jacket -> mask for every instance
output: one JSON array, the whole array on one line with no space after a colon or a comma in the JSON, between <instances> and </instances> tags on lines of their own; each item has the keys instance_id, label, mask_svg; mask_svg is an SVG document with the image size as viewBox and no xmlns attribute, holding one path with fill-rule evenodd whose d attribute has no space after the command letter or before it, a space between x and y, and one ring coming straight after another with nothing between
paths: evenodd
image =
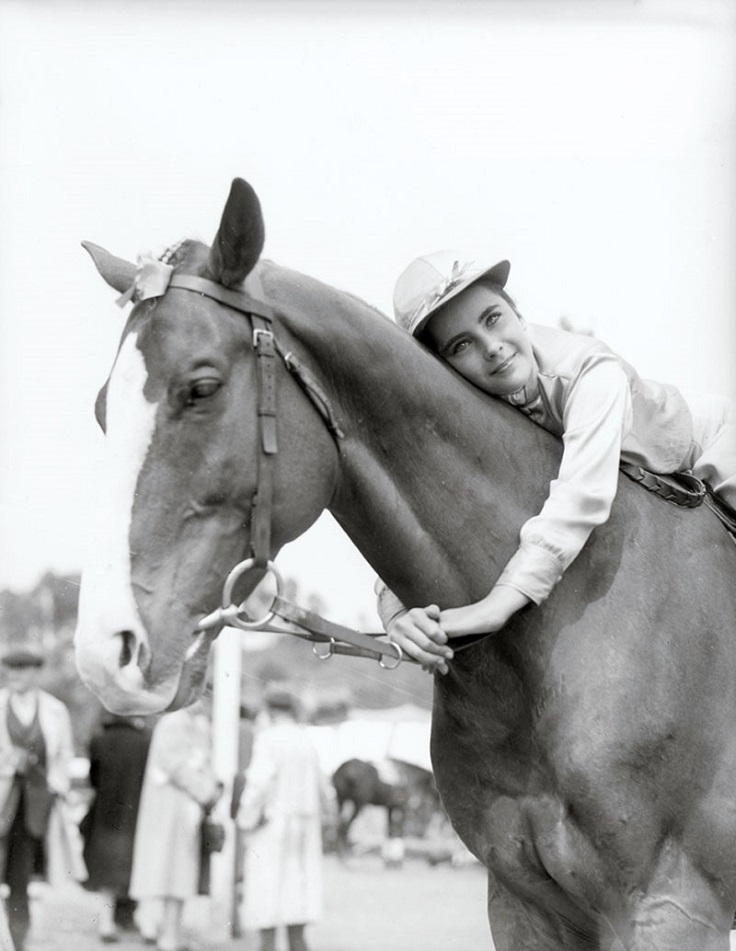
<instances>
[{"instance_id":1,"label":"jacket","mask_svg":"<svg viewBox=\"0 0 736 951\"><path fill-rule=\"evenodd\" d=\"M53 695L38 689L38 716L46 747L46 776L48 786L55 796L46 833L47 877L51 885L62 884L70 880L81 881L87 876L82 857L82 845L77 826L67 801L70 785L69 767L74 754L71 720L66 706ZM15 771L15 758L7 727L7 712L9 693L4 687L0 692L0 806L6 802L12 788Z\"/></svg>"}]
</instances>

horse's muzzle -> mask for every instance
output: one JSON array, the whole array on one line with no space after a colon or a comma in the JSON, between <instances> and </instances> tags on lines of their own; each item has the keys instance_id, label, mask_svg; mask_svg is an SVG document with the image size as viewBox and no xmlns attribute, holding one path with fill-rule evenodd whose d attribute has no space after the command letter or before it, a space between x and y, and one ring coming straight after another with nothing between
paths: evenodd
<instances>
[{"instance_id":1,"label":"horse's muzzle","mask_svg":"<svg viewBox=\"0 0 736 951\"><path fill-rule=\"evenodd\" d=\"M75 654L78 671L84 682L99 698L108 710L119 715L145 715L163 712L171 703L179 685L179 678L174 676L155 684L148 681L146 668L147 654L139 640L137 650L130 647L134 636L131 631L125 630L95 638L87 638L84 627L79 625L75 637Z\"/></svg>"}]
</instances>

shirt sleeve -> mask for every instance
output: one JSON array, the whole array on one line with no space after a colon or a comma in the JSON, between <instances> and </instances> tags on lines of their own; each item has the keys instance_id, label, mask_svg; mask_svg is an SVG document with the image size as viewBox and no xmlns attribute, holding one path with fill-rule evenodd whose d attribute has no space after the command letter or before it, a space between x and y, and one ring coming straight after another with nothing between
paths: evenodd
<instances>
[{"instance_id":1,"label":"shirt sleeve","mask_svg":"<svg viewBox=\"0 0 736 951\"><path fill-rule=\"evenodd\" d=\"M377 613L386 631L390 622L403 613L406 613L407 609L395 593L378 577L374 585L374 590L377 596Z\"/></svg>"},{"instance_id":2,"label":"shirt sleeve","mask_svg":"<svg viewBox=\"0 0 736 951\"><path fill-rule=\"evenodd\" d=\"M594 528L608 520L617 489L622 442L631 427L631 398L628 377L613 355L597 354L588 361L571 387L563 413L563 454L557 478L551 482L549 495L540 513L527 521L521 528L519 547L496 583L513 587L538 604L546 598L563 573L580 552Z\"/></svg>"}]
</instances>

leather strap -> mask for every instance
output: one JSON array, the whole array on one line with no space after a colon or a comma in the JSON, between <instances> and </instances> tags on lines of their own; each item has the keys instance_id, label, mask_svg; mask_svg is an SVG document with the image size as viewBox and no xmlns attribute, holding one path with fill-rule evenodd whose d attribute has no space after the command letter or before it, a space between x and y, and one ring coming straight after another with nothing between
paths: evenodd
<instances>
[{"instance_id":1,"label":"leather strap","mask_svg":"<svg viewBox=\"0 0 736 951\"><path fill-rule=\"evenodd\" d=\"M246 278L245 286L252 290L252 295L226 288L206 278L182 273L173 273L168 282L168 288L181 289L201 294L250 317L253 333L253 345L256 356L258 394L257 413L259 428L259 449L257 465L257 481L251 509L251 550L257 572L266 568L270 555L275 457L278 452L277 428L276 359L278 355L315 406L336 439L343 436L334 416L329 400L309 370L299 362L293 354L284 352L275 339L271 327L275 314L274 309L263 300L264 295L259 275L252 271Z\"/></svg>"},{"instance_id":2,"label":"leather strap","mask_svg":"<svg viewBox=\"0 0 736 951\"><path fill-rule=\"evenodd\" d=\"M695 477L687 473L674 473L670 475L659 475L629 463L621 462L620 470L630 478L667 501L683 507L693 508L698 506L704 501L706 494L706 486Z\"/></svg>"},{"instance_id":3,"label":"leather strap","mask_svg":"<svg viewBox=\"0 0 736 951\"><path fill-rule=\"evenodd\" d=\"M278 449L276 422L277 403L276 398L276 349L271 324L274 314L273 308L262 300L262 290L259 278L254 274L249 275L248 282L256 292L256 296L249 296L239 291L231 290L205 278L186 274L173 274L168 287L200 293L250 317L253 333L253 345L256 357L258 394L257 401L257 415L259 427L259 450L257 460L257 480L251 508L250 529L251 549L255 570L264 569L270 557L273 498L274 464Z\"/></svg>"},{"instance_id":4,"label":"leather strap","mask_svg":"<svg viewBox=\"0 0 736 951\"><path fill-rule=\"evenodd\" d=\"M337 653L345 652L338 649L337 642L344 642L357 649L354 655L372 657L388 657L397 662L404 660L414 662L412 658L405 656L396 645L384 640L380 640L378 635L365 633L337 624L277 596L270 608L274 614L286 621L300 626L315 636L306 638L322 642L333 642L332 652Z\"/></svg>"},{"instance_id":5,"label":"leather strap","mask_svg":"<svg viewBox=\"0 0 736 951\"><path fill-rule=\"evenodd\" d=\"M257 461L257 481L251 509L251 549L256 568L265 568L270 557L270 542L272 515L274 462L278 449L276 426L276 383L275 362L276 356L270 322L252 313L253 337L258 378L258 396L257 413L260 443Z\"/></svg>"},{"instance_id":6,"label":"leather strap","mask_svg":"<svg viewBox=\"0 0 736 951\"><path fill-rule=\"evenodd\" d=\"M290 351L284 351L277 339L273 338L276 350L281 357L286 367L308 397L319 414L330 432L336 440L344 437L344 433L337 422L328 397L310 370Z\"/></svg>"},{"instance_id":7,"label":"leather strap","mask_svg":"<svg viewBox=\"0 0 736 951\"><path fill-rule=\"evenodd\" d=\"M255 314L269 321L274 319L274 309L262 300L250 297L239 291L230 290L210 280L193 275L175 273L170 279L168 288L178 288L200 293L238 311L248 314ZM250 275L249 279L251 283L255 283L255 277Z\"/></svg>"}]
</instances>

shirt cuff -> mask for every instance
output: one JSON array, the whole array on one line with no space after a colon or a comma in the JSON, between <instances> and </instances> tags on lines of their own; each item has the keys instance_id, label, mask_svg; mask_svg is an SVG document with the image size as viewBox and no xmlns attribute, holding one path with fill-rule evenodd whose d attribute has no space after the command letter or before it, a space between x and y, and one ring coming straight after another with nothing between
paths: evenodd
<instances>
[{"instance_id":1,"label":"shirt cuff","mask_svg":"<svg viewBox=\"0 0 736 951\"><path fill-rule=\"evenodd\" d=\"M562 576L565 569L553 553L535 545L522 545L508 562L496 584L513 587L537 604L542 603Z\"/></svg>"},{"instance_id":2,"label":"shirt cuff","mask_svg":"<svg viewBox=\"0 0 736 951\"><path fill-rule=\"evenodd\" d=\"M377 579L374 589L378 597L377 606L377 612L385 630L388 630L388 626L396 617L407 612L406 608L395 593L390 590L381 579Z\"/></svg>"}]
</instances>

